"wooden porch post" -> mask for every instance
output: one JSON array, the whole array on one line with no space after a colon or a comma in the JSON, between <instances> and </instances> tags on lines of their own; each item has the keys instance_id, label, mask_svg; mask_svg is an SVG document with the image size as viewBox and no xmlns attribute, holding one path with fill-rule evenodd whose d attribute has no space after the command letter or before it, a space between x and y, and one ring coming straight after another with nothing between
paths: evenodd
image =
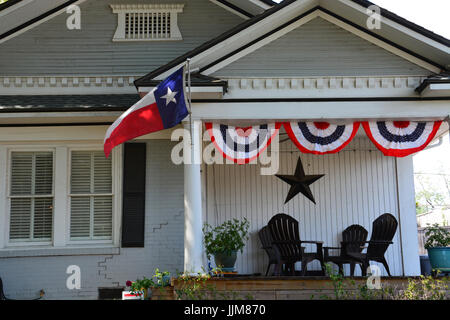
<instances>
[{"instance_id":1,"label":"wooden porch post","mask_svg":"<svg viewBox=\"0 0 450 320\"><path fill-rule=\"evenodd\" d=\"M412 155L404 158L396 158L398 194L399 220L399 228L401 243L402 256L403 276L415 276L420 275L420 263L418 243L418 236L416 216L414 178L414 169Z\"/></svg>"},{"instance_id":2,"label":"wooden porch post","mask_svg":"<svg viewBox=\"0 0 450 320\"><path fill-rule=\"evenodd\" d=\"M201 153L201 121L196 121L191 123L185 124L185 129L191 133L191 153L189 158L185 156L184 173L184 200L185 210L184 255L185 259L184 266L184 271L188 273L193 273L202 272L203 261L202 260L203 249L202 240L202 208ZM189 163L185 162L190 159ZM188 152L186 149L184 152Z\"/></svg>"}]
</instances>

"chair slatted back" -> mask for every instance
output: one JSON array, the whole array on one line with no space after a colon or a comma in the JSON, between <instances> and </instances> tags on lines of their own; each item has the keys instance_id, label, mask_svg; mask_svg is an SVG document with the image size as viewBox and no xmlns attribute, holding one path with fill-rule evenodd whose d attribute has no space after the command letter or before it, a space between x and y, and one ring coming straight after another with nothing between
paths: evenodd
<instances>
[{"instance_id":1,"label":"chair slatted back","mask_svg":"<svg viewBox=\"0 0 450 320\"><path fill-rule=\"evenodd\" d=\"M273 240L269 228L265 225L258 233L258 235L264 250L265 250L268 256L270 264L271 263L277 263L280 258L280 254L277 249L273 244Z\"/></svg>"},{"instance_id":2,"label":"chair slatted back","mask_svg":"<svg viewBox=\"0 0 450 320\"><path fill-rule=\"evenodd\" d=\"M377 218L373 223L372 228L372 233L370 241L392 241L398 227L398 223L395 217L389 213L385 213ZM378 257L382 257L387 250L390 244L378 244L373 242L369 244L367 252L368 256Z\"/></svg>"},{"instance_id":3,"label":"chair slatted back","mask_svg":"<svg viewBox=\"0 0 450 320\"><path fill-rule=\"evenodd\" d=\"M6 296L4 295L3 286L2 278L0 276L0 300L6 300Z\"/></svg>"},{"instance_id":4,"label":"chair slatted back","mask_svg":"<svg viewBox=\"0 0 450 320\"><path fill-rule=\"evenodd\" d=\"M272 237L269 228L266 226L264 226L258 233L259 238L263 247L264 248L268 248L272 246Z\"/></svg>"},{"instance_id":5,"label":"chair slatted back","mask_svg":"<svg viewBox=\"0 0 450 320\"><path fill-rule=\"evenodd\" d=\"M364 227L355 224L348 227L342 232L342 240L345 242L352 242L346 245L346 253L361 253L363 249L362 247L365 245L365 241L367 240L368 232Z\"/></svg>"},{"instance_id":6,"label":"chair slatted back","mask_svg":"<svg viewBox=\"0 0 450 320\"><path fill-rule=\"evenodd\" d=\"M292 257L301 255L300 245L293 243L289 243L289 241L300 241L299 232L299 222L291 216L281 213L272 217L268 224L272 237L274 241L280 241L287 242L278 245L280 252L283 257Z\"/></svg>"}]
</instances>

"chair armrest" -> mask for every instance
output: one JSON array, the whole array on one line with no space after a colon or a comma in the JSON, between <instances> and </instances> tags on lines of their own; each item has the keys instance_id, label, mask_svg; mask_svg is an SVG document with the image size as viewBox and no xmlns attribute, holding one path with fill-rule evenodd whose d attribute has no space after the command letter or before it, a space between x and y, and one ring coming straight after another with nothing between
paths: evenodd
<instances>
[{"instance_id":1,"label":"chair armrest","mask_svg":"<svg viewBox=\"0 0 450 320\"><path fill-rule=\"evenodd\" d=\"M372 244L370 243L379 244L393 244L393 242L392 241L376 240L371 240L373 241L368 241L365 243Z\"/></svg>"},{"instance_id":2,"label":"chair armrest","mask_svg":"<svg viewBox=\"0 0 450 320\"><path fill-rule=\"evenodd\" d=\"M272 241L272 244L290 244L301 245L302 243L302 241L292 240L281 240L277 241Z\"/></svg>"},{"instance_id":3,"label":"chair armrest","mask_svg":"<svg viewBox=\"0 0 450 320\"><path fill-rule=\"evenodd\" d=\"M393 244L393 242L392 241L378 240L371 240L367 241L341 241L341 244L359 243L365 243L369 244L371 243L388 244Z\"/></svg>"},{"instance_id":4,"label":"chair armrest","mask_svg":"<svg viewBox=\"0 0 450 320\"><path fill-rule=\"evenodd\" d=\"M323 249L322 251L323 243L325 242L321 241L301 241L301 243L314 244L316 245L316 251L318 255L323 255Z\"/></svg>"},{"instance_id":5,"label":"chair armrest","mask_svg":"<svg viewBox=\"0 0 450 320\"><path fill-rule=\"evenodd\" d=\"M329 256L329 250L341 250L341 248L339 247L323 247L324 255L324 259L327 259Z\"/></svg>"}]
</instances>

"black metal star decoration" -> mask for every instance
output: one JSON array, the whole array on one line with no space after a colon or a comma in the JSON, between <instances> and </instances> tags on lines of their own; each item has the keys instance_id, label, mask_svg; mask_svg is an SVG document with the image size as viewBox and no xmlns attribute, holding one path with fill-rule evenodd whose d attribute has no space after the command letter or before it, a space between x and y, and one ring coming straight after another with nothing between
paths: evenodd
<instances>
[{"instance_id":1,"label":"black metal star decoration","mask_svg":"<svg viewBox=\"0 0 450 320\"><path fill-rule=\"evenodd\" d=\"M299 193L301 193L305 196L315 204L316 204L315 200L310 188L310 185L318 180L324 176L324 174L318 175L305 175L302 163L300 157L299 157L294 175L276 175L278 178L291 185L289 192L285 201L285 205L289 201Z\"/></svg>"}]
</instances>

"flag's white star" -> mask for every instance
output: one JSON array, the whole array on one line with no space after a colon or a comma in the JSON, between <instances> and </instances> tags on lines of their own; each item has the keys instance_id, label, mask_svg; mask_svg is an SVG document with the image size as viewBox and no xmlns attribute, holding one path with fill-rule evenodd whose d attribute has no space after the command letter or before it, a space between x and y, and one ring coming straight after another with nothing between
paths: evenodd
<instances>
[{"instance_id":1,"label":"flag's white star","mask_svg":"<svg viewBox=\"0 0 450 320\"><path fill-rule=\"evenodd\" d=\"M178 93L179 92L172 92L171 88L169 87L168 86L168 90L166 95L165 96L161 96L161 98L166 99L166 106L170 103L172 102L177 103L177 101L175 97Z\"/></svg>"}]
</instances>

